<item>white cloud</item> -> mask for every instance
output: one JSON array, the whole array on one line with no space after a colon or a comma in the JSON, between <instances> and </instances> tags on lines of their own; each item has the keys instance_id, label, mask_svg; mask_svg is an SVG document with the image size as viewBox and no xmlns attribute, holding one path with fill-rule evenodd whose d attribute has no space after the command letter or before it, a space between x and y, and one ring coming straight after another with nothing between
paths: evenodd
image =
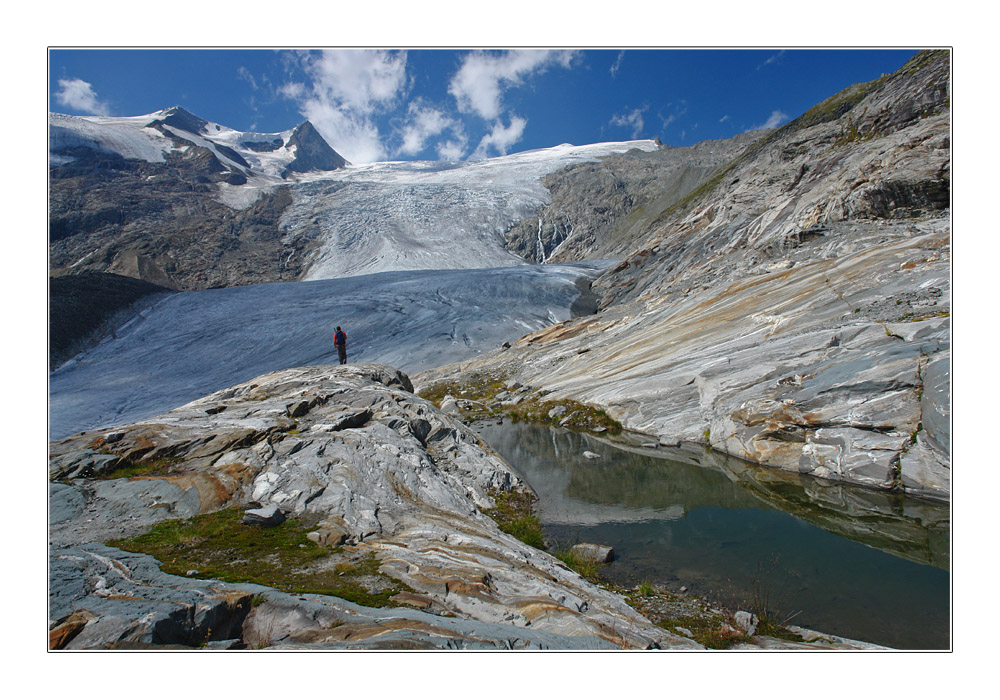
<instances>
[{"instance_id":1,"label":"white cloud","mask_svg":"<svg viewBox=\"0 0 1000 700\"><path fill-rule=\"evenodd\" d=\"M726 114L719 120L719 123L723 123L729 120L730 119L730 115Z\"/></svg>"},{"instance_id":2,"label":"white cloud","mask_svg":"<svg viewBox=\"0 0 1000 700\"><path fill-rule=\"evenodd\" d=\"M484 136L475 150L470 156L470 160L475 160L490 157L490 149L495 150L498 155L506 155L510 147L521 139L527 122L524 118L512 116L510 125L505 127L501 121L494 122L491 132Z\"/></svg>"},{"instance_id":3,"label":"white cloud","mask_svg":"<svg viewBox=\"0 0 1000 700\"><path fill-rule=\"evenodd\" d=\"M456 99L460 111L477 114L487 120L497 120L503 111L502 98L504 90L517 86L532 75L543 72L553 66L570 67L577 56L576 52L568 51L533 50L515 50L497 54L478 51L467 54L460 67L450 82L449 91Z\"/></svg>"},{"instance_id":4,"label":"white cloud","mask_svg":"<svg viewBox=\"0 0 1000 700\"><path fill-rule=\"evenodd\" d=\"M375 121L376 115L393 109L406 88L406 53L377 50L329 50L318 53L299 54L301 66L310 80L306 83L289 82L279 88L280 94L297 102L300 113L315 126L336 151L353 163L365 163L385 159L386 150Z\"/></svg>"},{"instance_id":5,"label":"white cloud","mask_svg":"<svg viewBox=\"0 0 1000 700\"><path fill-rule=\"evenodd\" d=\"M62 105L78 111L96 115L108 115L110 111L107 102L99 100L90 83L78 78L72 79L60 79L58 83L61 89L55 93L56 100Z\"/></svg>"},{"instance_id":6,"label":"white cloud","mask_svg":"<svg viewBox=\"0 0 1000 700\"><path fill-rule=\"evenodd\" d=\"M631 138L635 139L641 134L644 128L644 118L643 114L646 108L637 108L630 112L626 112L613 116L610 122L611 126L629 127L631 130ZM665 126L673 119L665 120Z\"/></svg>"},{"instance_id":7,"label":"white cloud","mask_svg":"<svg viewBox=\"0 0 1000 700\"><path fill-rule=\"evenodd\" d=\"M771 56L762 63L757 66L755 70L760 70L760 69L778 61L784 54L786 50L782 50L777 53Z\"/></svg>"},{"instance_id":8,"label":"white cloud","mask_svg":"<svg viewBox=\"0 0 1000 700\"><path fill-rule=\"evenodd\" d=\"M465 153L467 142L464 138L460 140L447 141L439 143L436 150L440 159L448 161L454 161L461 160Z\"/></svg>"},{"instance_id":9,"label":"white cloud","mask_svg":"<svg viewBox=\"0 0 1000 700\"><path fill-rule=\"evenodd\" d=\"M461 122L449 116L442 111L418 99L409 105L406 118L406 122L400 130L402 141L399 152L406 155L413 156L424 150L430 140L449 130L455 135L445 148L450 155L460 150L458 157L450 157L445 159L452 160L460 158L467 142ZM439 153L443 146L438 146Z\"/></svg>"},{"instance_id":10,"label":"white cloud","mask_svg":"<svg viewBox=\"0 0 1000 700\"><path fill-rule=\"evenodd\" d=\"M750 130L765 129L774 129L789 118L787 114L779 110L774 110L766 122L762 125L754 127Z\"/></svg>"},{"instance_id":11,"label":"white cloud","mask_svg":"<svg viewBox=\"0 0 1000 700\"><path fill-rule=\"evenodd\" d=\"M615 62L610 69L610 72L613 78L615 78L620 68L624 58L625 52L621 50L618 55Z\"/></svg>"},{"instance_id":12,"label":"white cloud","mask_svg":"<svg viewBox=\"0 0 1000 700\"><path fill-rule=\"evenodd\" d=\"M297 82L285 83L279 87L278 92L281 96L294 101L299 100L304 98L306 91L306 87L303 83Z\"/></svg>"},{"instance_id":13,"label":"white cloud","mask_svg":"<svg viewBox=\"0 0 1000 700\"><path fill-rule=\"evenodd\" d=\"M259 90L259 86L257 81L251 72L243 66L239 66L237 70L237 74L239 78L248 82L249 82L254 91Z\"/></svg>"}]
</instances>

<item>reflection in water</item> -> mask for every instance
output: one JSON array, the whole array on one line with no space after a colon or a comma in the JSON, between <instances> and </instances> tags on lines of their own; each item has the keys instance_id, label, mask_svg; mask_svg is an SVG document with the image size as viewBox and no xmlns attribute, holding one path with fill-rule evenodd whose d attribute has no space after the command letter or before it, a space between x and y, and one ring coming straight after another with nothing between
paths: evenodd
<instances>
[{"instance_id":1,"label":"reflection in water","mask_svg":"<svg viewBox=\"0 0 1000 700\"><path fill-rule=\"evenodd\" d=\"M730 605L748 604L755 587L766 590L770 606L785 615L797 613L791 623L898 648L949 648L949 509L946 505L829 482L750 464L724 455L696 450L652 450L605 442L592 436L537 426L509 423L476 425L482 437L522 475L539 496L538 511L550 539L566 546L582 540L614 546L617 560L605 571L609 578L628 585L643 581L680 585L718 597ZM601 455L597 460L583 457L585 450Z\"/></svg>"}]
</instances>

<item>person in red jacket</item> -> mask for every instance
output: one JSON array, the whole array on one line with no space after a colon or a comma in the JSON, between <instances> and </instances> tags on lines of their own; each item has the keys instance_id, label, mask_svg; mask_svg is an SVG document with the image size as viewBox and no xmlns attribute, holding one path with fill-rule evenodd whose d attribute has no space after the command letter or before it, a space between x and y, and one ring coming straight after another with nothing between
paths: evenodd
<instances>
[{"instance_id":1,"label":"person in red jacket","mask_svg":"<svg viewBox=\"0 0 1000 700\"><path fill-rule=\"evenodd\" d=\"M339 325L337 326L334 336L334 344L337 350L340 364L346 364L347 360L346 343L346 335Z\"/></svg>"}]
</instances>

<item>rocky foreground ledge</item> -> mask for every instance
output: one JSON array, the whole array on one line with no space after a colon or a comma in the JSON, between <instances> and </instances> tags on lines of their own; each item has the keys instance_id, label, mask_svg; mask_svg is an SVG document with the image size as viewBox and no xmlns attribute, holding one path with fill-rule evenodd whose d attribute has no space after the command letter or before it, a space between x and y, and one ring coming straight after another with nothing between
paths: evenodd
<instances>
[{"instance_id":1,"label":"rocky foreground ledge","mask_svg":"<svg viewBox=\"0 0 1000 700\"><path fill-rule=\"evenodd\" d=\"M409 378L384 365L310 366L276 372L210 395L143 423L81 433L50 444L50 647L58 649L123 648L162 646L222 648L701 649L697 642L656 626L617 595L588 582L557 559L502 532L487 514L500 494L526 486L470 429L413 394ZM214 531L229 539L220 551L206 553L188 569L172 572L131 543L148 531L162 532L177 530L177 547L204 553ZM305 535L285 552L239 549L238 542L278 531ZM239 574L221 573L238 566L251 567L272 584L242 583ZM356 603L329 593L348 580L361 595ZM188 523L209 523L200 534L185 534ZM767 637L758 646L799 646ZM826 640L836 647L868 648L845 640ZM264 524L245 524L250 510ZM268 519L285 524L268 529Z\"/></svg>"}]
</instances>

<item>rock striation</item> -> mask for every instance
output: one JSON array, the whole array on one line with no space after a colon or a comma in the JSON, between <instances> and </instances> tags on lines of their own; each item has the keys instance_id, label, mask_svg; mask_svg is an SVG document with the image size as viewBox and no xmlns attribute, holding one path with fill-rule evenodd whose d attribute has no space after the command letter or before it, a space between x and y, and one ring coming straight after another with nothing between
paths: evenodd
<instances>
[{"instance_id":1,"label":"rock striation","mask_svg":"<svg viewBox=\"0 0 1000 700\"><path fill-rule=\"evenodd\" d=\"M950 219L948 214L950 177L949 53L921 52L893 75L847 89L755 143L679 202L643 222L632 253L592 285L601 298L600 312L524 336L507 350L415 376L421 386L442 380L459 381L470 372L497 372L546 392L548 399L568 398L602 407L629 429L655 436L664 444L678 441L700 443L754 462L831 479L942 499L950 495Z\"/></svg>"},{"instance_id":2,"label":"rock striation","mask_svg":"<svg viewBox=\"0 0 1000 700\"><path fill-rule=\"evenodd\" d=\"M50 444L50 641L55 648L137 647L162 644L342 648L698 648L696 644L652 625L616 595L590 584L553 557L504 533L483 511L494 506L493 494L525 486L473 432L414 394L407 376L383 364L296 368L272 373L200 399L150 420L109 430L87 431ZM311 538L355 557L374 555L380 572L404 583L408 591L396 595L395 608L369 609L326 596L288 594L256 585L192 579L158 572L154 558L105 546L109 539L134 536L167 519L183 519L233 506L261 516L296 518L314 528ZM110 479L114 468L154 463L169 461L169 472Z\"/></svg>"}]
</instances>

